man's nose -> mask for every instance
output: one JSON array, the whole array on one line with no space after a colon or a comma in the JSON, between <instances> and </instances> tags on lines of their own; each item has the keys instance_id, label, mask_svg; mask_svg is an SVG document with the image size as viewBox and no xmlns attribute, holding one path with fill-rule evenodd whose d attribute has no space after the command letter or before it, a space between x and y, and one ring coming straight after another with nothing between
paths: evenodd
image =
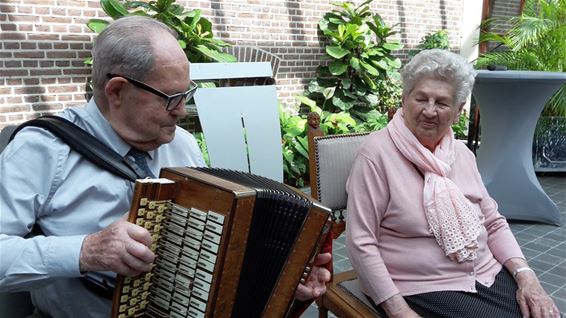
<instances>
[{"instance_id":1,"label":"man's nose","mask_svg":"<svg viewBox=\"0 0 566 318\"><path fill-rule=\"evenodd\" d=\"M181 101L176 107L170 111L170 115L171 114L180 118L181 118L185 117L188 113L187 112L186 106L184 102L185 101Z\"/></svg>"}]
</instances>

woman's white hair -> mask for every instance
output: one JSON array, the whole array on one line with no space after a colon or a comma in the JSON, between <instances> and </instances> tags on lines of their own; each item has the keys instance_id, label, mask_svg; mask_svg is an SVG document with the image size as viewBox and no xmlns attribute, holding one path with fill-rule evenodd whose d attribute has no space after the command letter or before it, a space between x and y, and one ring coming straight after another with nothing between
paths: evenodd
<instances>
[{"instance_id":1,"label":"woman's white hair","mask_svg":"<svg viewBox=\"0 0 566 318\"><path fill-rule=\"evenodd\" d=\"M424 77L431 77L445 81L452 84L454 88L454 99L457 105L465 102L473 87L475 79L476 73L471 64L459 55L446 50L435 49L421 51L413 57L409 63L405 65L401 72L403 87L403 96L407 96L412 90L417 82Z\"/></svg>"}]
</instances>

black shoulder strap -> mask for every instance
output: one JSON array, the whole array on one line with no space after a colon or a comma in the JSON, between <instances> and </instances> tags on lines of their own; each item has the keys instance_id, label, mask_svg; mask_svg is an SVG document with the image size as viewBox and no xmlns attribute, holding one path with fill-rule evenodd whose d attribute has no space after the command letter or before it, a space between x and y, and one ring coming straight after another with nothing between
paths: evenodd
<instances>
[{"instance_id":1,"label":"black shoulder strap","mask_svg":"<svg viewBox=\"0 0 566 318\"><path fill-rule=\"evenodd\" d=\"M43 128L51 132L62 140L73 149L84 156L96 165L122 178L135 182L136 179L142 178L135 171L120 155L87 132L71 122L59 116L44 116L28 121L20 125L11 135L10 140L23 128L29 126L35 126Z\"/></svg>"}]
</instances>

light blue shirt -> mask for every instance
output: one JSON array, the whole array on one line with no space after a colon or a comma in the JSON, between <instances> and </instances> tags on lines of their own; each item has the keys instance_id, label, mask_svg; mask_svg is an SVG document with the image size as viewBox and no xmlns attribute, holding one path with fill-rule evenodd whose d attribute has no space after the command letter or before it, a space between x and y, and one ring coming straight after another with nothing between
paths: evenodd
<instances>
[{"instance_id":1,"label":"light blue shirt","mask_svg":"<svg viewBox=\"0 0 566 318\"><path fill-rule=\"evenodd\" d=\"M86 235L103 229L129 210L133 191L133 183L118 177L94 165L46 130L35 127L27 127L20 131L0 156L0 292L31 290L33 302L41 311L54 317L110 317L111 301L98 297L80 283L79 259L80 249ZM148 164L154 175L159 175L160 167L181 166L205 166L201 153L194 137L186 131L177 127L175 140L149 153ZM85 107L65 109L60 115L86 130L124 157L131 147L119 137L101 113L92 99ZM35 222L39 224L45 236L25 238Z\"/></svg>"}]
</instances>

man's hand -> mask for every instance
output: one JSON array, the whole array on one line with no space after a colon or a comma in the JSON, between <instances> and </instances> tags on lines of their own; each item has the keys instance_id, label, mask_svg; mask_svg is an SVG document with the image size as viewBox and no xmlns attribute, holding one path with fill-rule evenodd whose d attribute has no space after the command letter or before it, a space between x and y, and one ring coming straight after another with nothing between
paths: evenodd
<instances>
[{"instance_id":1,"label":"man's hand","mask_svg":"<svg viewBox=\"0 0 566 318\"><path fill-rule=\"evenodd\" d=\"M325 268L323 266L331 261L332 257L333 256L329 253L318 254L315 260L314 265L304 285L300 283L295 294L295 298L300 301L304 301L312 299L318 297L326 292L326 283L330 281L331 277L331 273Z\"/></svg>"},{"instance_id":2,"label":"man's hand","mask_svg":"<svg viewBox=\"0 0 566 318\"><path fill-rule=\"evenodd\" d=\"M155 258L155 254L150 249L152 241L150 233L142 227L127 221L127 214L110 225L106 228L98 232L88 235L85 239L81 248L80 259L80 268L81 272L92 271L110 271L127 276L133 277L142 273L150 270L151 264Z\"/></svg>"}]
</instances>

